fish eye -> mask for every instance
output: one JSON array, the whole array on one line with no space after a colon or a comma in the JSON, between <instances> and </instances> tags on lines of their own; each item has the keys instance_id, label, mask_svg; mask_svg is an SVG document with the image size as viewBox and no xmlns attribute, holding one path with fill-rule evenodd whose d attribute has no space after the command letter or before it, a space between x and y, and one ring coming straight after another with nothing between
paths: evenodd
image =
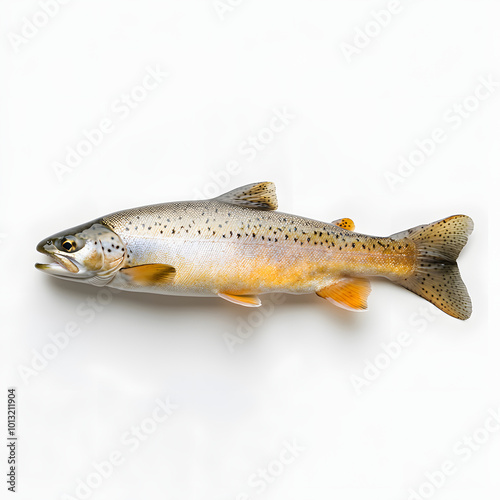
<instances>
[{"instance_id":1,"label":"fish eye","mask_svg":"<svg viewBox=\"0 0 500 500\"><path fill-rule=\"evenodd\" d=\"M76 250L76 245L77 247L75 240L70 239L66 238L62 238L64 239L61 242L61 247L68 252L72 252Z\"/></svg>"}]
</instances>

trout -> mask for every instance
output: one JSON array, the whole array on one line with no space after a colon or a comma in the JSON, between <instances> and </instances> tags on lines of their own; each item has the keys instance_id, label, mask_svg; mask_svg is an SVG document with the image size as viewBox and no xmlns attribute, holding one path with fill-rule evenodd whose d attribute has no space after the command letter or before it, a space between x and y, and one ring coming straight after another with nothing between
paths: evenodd
<instances>
[{"instance_id":1,"label":"trout","mask_svg":"<svg viewBox=\"0 0 500 500\"><path fill-rule=\"evenodd\" d=\"M216 296L242 306L257 307L261 304L259 295L272 292L299 294L314 293L340 307L355 311L366 310L371 277L384 277L424 298L452 317L464 320L470 317L472 310L471 300L460 275L456 261L473 229L473 220L466 215L456 215L385 237L371 236L355 232L352 220L346 218L327 223L277 211L277 200L273 182L262 182L238 188L212 199L197 201L172 202L119 211L48 237L38 244L37 250L53 259L49 264L37 263L36 268L55 277L123 290L187 296Z\"/></svg>"}]
</instances>

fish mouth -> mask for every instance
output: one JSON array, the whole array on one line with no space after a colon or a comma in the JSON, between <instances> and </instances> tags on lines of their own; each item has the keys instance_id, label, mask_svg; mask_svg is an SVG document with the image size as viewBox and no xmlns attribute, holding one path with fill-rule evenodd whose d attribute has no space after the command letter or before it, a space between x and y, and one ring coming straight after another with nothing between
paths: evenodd
<instances>
[{"instance_id":1,"label":"fish mouth","mask_svg":"<svg viewBox=\"0 0 500 500\"><path fill-rule=\"evenodd\" d=\"M75 261L70 257L56 253L47 252L44 248L39 245L37 248L38 251L52 259L52 262L48 263L36 263L35 268L52 275L61 276L74 276L79 273L80 269Z\"/></svg>"}]
</instances>

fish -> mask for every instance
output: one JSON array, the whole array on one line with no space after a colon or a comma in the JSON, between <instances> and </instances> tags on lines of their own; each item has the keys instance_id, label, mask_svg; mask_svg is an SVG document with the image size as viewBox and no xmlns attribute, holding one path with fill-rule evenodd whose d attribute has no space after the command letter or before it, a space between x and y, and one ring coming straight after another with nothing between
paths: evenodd
<instances>
[{"instance_id":1,"label":"fish","mask_svg":"<svg viewBox=\"0 0 500 500\"><path fill-rule=\"evenodd\" d=\"M48 237L38 243L37 250L50 258L51 262L34 264L36 268L54 277L127 291L184 296L214 296L245 307L257 307L261 305L260 295L268 293L315 294L339 307L353 311L366 311L373 278L382 277L422 297L452 317L466 321L472 314L472 303L456 261L473 230L473 220L465 215L456 215L384 237L373 236L357 233L352 219L342 218L329 223L277 211L278 206L275 187L272 182L260 182L237 188L212 199L163 203L118 211Z\"/></svg>"}]
</instances>

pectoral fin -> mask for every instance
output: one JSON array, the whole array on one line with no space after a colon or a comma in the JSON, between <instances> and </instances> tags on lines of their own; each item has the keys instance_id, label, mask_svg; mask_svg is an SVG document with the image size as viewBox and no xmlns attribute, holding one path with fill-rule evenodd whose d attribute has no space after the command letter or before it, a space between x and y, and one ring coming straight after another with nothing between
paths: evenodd
<instances>
[{"instance_id":1,"label":"pectoral fin","mask_svg":"<svg viewBox=\"0 0 500 500\"><path fill-rule=\"evenodd\" d=\"M169 283L173 281L176 272L174 267L164 264L148 264L122 269L119 271L130 280L139 285L146 286L155 286Z\"/></svg>"},{"instance_id":2,"label":"pectoral fin","mask_svg":"<svg viewBox=\"0 0 500 500\"><path fill-rule=\"evenodd\" d=\"M331 222L333 224L342 228L350 231L354 231L355 227L354 223L351 219L347 218L343 218Z\"/></svg>"},{"instance_id":3,"label":"pectoral fin","mask_svg":"<svg viewBox=\"0 0 500 500\"><path fill-rule=\"evenodd\" d=\"M371 290L371 286L369 280L362 278L350 278L346 277L335 281L333 284L318 291L317 295L344 309L355 311L367 310L367 298Z\"/></svg>"},{"instance_id":4,"label":"pectoral fin","mask_svg":"<svg viewBox=\"0 0 500 500\"><path fill-rule=\"evenodd\" d=\"M218 296L228 301L242 306L249 307L259 307L261 304L261 300L257 296L249 295L237 295L229 293L218 293Z\"/></svg>"}]
</instances>

